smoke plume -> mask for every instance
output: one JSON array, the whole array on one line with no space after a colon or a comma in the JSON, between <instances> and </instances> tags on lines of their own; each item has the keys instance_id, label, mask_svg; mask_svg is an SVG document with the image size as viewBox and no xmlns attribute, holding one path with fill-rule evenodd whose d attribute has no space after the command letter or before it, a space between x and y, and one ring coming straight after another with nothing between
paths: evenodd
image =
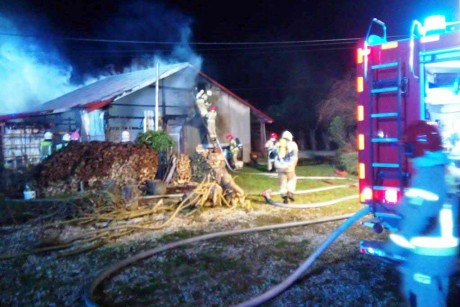
<instances>
[{"instance_id":1,"label":"smoke plume","mask_svg":"<svg viewBox=\"0 0 460 307\"><path fill-rule=\"evenodd\" d=\"M15 15L0 13L0 115L33 111L42 104L80 87L111 75L155 67L158 62L162 65L173 64L180 62L188 62L200 69L202 60L193 50L190 45L192 19L177 11L160 4L137 1L128 1L117 8L113 16L101 16L90 23L93 28L91 32L83 34L82 38L102 38L111 42L85 42L62 39L70 29L59 28L62 37L48 38L53 36L53 29L45 30L48 23L40 24L47 12L41 9L43 16L37 16L30 23L30 11ZM33 29L26 24L34 24ZM144 43L125 43L139 41Z\"/></svg>"},{"instance_id":2,"label":"smoke plume","mask_svg":"<svg viewBox=\"0 0 460 307\"><path fill-rule=\"evenodd\" d=\"M41 103L48 101L74 89L74 88L69 82L72 71L71 67L48 42L41 41L33 37L22 36L24 35L11 18L0 15L0 114L8 114L20 112L31 111L37 107Z\"/></svg>"}]
</instances>

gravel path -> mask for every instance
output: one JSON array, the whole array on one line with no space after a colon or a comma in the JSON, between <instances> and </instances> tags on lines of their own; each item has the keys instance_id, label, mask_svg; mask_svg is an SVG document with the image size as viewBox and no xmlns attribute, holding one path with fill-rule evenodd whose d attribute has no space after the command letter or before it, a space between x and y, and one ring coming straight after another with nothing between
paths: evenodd
<instances>
[{"instance_id":1,"label":"gravel path","mask_svg":"<svg viewBox=\"0 0 460 307\"><path fill-rule=\"evenodd\" d=\"M211 240L168 251L147 259L125 269L105 283L99 293L98 303L111 306L230 306L247 300L264 292L282 281L303 262L341 222L327 223L280 230L254 233ZM82 289L94 279L101 270L136 253L173 241L211 232L260 226L296 220L318 219L318 211L300 210L295 214L287 215L285 209L264 207L250 211L219 208L209 209L189 217L179 217L166 229L130 235L90 252L70 257L60 258L58 252L38 255L31 255L0 261L0 306L81 306ZM309 273L278 297L265 305L274 306L403 306L399 293L398 273L394 268L371 257L359 254L358 249L359 240L378 237L360 226L353 226L343 235L322 255ZM40 232L40 226L0 227L0 254L15 254L35 246ZM450 305L458 305L460 282L458 276L453 278ZM77 232L81 230L69 227L66 231Z\"/></svg>"}]
</instances>

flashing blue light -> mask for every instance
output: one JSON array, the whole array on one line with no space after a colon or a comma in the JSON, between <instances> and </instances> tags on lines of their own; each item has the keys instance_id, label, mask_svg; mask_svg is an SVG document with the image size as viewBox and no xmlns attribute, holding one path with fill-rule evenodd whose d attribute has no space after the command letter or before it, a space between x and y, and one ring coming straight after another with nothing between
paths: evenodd
<instances>
[{"instance_id":1,"label":"flashing blue light","mask_svg":"<svg viewBox=\"0 0 460 307\"><path fill-rule=\"evenodd\" d=\"M423 27L426 34L432 34L442 32L446 30L446 21L445 16L439 15L435 15L433 16L427 17L424 22L424 26Z\"/></svg>"},{"instance_id":2,"label":"flashing blue light","mask_svg":"<svg viewBox=\"0 0 460 307\"><path fill-rule=\"evenodd\" d=\"M370 35L367 40L368 45L371 46L379 45L386 42L385 41L382 37L381 37L377 35Z\"/></svg>"}]
</instances>

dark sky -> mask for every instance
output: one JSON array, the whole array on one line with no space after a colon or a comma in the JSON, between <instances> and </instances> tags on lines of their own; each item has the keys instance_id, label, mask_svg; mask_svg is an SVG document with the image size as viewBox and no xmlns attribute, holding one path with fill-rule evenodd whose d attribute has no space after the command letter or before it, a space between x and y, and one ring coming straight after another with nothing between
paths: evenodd
<instances>
[{"instance_id":1,"label":"dark sky","mask_svg":"<svg viewBox=\"0 0 460 307\"><path fill-rule=\"evenodd\" d=\"M0 27L0 44L9 38L8 33L20 33L39 41L41 50L49 56L40 55L40 60L56 66L60 59L72 67L70 81L82 82L90 75L97 76L109 70L119 72L134 62L141 65L148 65L155 53L165 59L181 61L199 57L202 61L202 71L256 106L262 109L281 102L289 96L296 95L302 99L316 99L325 93L332 80L342 77L344 73L354 68L355 39L364 36L373 16L387 23L388 35L401 35L408 36L412 20L417 19L421 21L427 16L440 13L446 15L448 20L456 19L459 0L357 0L353 1L339 0L304 1L300 0L217 1L193 0L172 1L62 0L0 0L0 17L13 21L15 29ZM141 41L144 43L127 43L126 41ZM0 67L0 75L8 72ZM162 42L155 44L148 44L144 42ZM91 42L80 39L96 39ZM323 40L320 44L311 40Z\"/></svg>"}]
</instances>

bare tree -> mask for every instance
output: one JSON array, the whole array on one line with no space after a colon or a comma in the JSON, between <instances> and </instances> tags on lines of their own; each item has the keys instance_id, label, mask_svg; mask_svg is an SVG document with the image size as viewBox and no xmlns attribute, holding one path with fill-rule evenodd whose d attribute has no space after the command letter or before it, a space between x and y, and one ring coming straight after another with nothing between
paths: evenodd
<instances>
[{"instance_id":1,"label":"bare tree","mask_svg":"<svg viewBox=\"0 0 460 307\"><path fill-rule=\"evenodd\" d=\"M324 127L328 127L333 120L337 116L341 118L346 129L349 130L349 129L353 130L356 124L355 115L355 109L357 97L355 87L355 80L354 73L350 72L345 75L343 79L334 82L326 99L320 103L317 110L318 118L318 125Z\"/></svg>"}]
</instances>

